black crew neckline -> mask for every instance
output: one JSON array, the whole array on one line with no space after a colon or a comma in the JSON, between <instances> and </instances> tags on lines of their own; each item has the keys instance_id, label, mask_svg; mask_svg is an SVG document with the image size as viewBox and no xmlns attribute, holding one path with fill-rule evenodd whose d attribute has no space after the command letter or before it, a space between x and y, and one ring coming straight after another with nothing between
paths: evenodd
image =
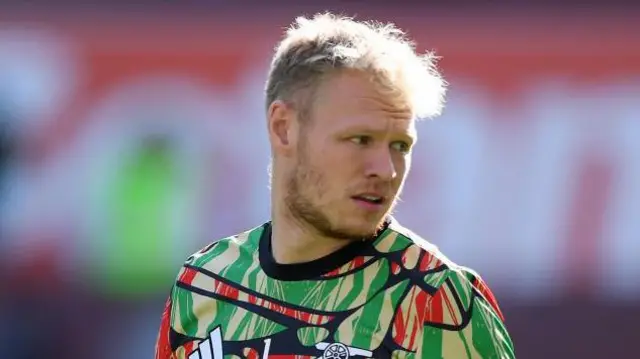
<instances>
[{"instance_id":1,"label":"black crew neckline","mask_svg":"<svg viewBox=\"0 0 640 359\"><path fill-rule=\"evenodd\" d=\"M367 253L366 249L371 247L375 240L381 236L388 228L391 220L389 219L375 237L369 240L357 241L352 242L332 253L312 261L292 264L284 264L276 262L273 256L272 251L271 239L272 235L272 223L268 222L263 225L263 230L259 242L259 256L260 264L264 272L270 277L278 280L287 281L294 281L316 279L329 272L346 264L360 254Z\"/></svg>"}]
</instances>

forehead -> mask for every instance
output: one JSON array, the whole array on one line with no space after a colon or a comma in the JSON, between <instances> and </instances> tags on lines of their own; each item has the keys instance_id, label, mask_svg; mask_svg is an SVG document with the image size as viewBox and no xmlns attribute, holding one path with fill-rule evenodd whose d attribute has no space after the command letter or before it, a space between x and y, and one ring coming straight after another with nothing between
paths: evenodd
<instances>
[{"instance_id":1,"label":"forehead","mask_svg":"<svg viewBox=\"0 0 640 359\"><path fill-rule=\"evenodd\" d=\"M321 123L324 128L337 128L355 126L365 126L373 130L414 133L414 122L412 110L407 101L398 96L392 96L371 80L371 77L364 73L353 71L343 71L324 80L316 91L312 112L314 119Z\"/></svg>"}]
</instances>

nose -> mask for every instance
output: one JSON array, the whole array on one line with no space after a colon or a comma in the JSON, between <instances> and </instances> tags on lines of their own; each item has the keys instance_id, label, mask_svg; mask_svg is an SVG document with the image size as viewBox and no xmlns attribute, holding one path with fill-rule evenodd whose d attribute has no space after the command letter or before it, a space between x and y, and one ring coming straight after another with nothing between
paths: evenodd
<instances>
[{"instance_id":1,"label":"nose","mask_svg":"<svg viewBox=\"0 0 640 359\"><path fill-rule=\"evenodd\" d=\"M387 181L391 181L397 177L397 169L392 157L392 155L388 149L381 149L376 151L372 151L370 158L368 162L366 177L377 177L383 180Z\"/></svg>"}]
</instances>

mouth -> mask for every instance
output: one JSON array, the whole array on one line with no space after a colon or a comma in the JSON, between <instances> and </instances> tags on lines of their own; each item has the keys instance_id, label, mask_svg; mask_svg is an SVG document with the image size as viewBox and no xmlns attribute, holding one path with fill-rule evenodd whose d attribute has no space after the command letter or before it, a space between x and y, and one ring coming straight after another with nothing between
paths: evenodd
<instances>
[{"instance_id":1,"label":"mouth","mask_svg":"<svg viewBox=\"0 0 640 359\"><path fill-rule=\"evenodd\" d=\"M352 196L352 199L364 205L377 207L383 205L386 201L386 200L385 196L379 194L373 193L364 193L366 194L355 195L357 196Z\"/></svg>"}]
</instances>

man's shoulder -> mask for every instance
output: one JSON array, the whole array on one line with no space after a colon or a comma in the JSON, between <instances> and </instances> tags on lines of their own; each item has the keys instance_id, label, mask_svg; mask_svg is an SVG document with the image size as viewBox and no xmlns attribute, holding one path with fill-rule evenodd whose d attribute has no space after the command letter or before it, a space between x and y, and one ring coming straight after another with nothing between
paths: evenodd
<instances>
[{"instance_id":1,"label":"man's shoulder","mask_svg":"<svg viewBox=\"0 0 640 359\"><path fill-rule=\"evenodd\" d=\"M502 316L495 297L482 277L476 270L456 263L447 257L437 246L410 230L395 223L392 227L391 235L398 247L402 249L402 260L403 266L411 271L411 276L421 278L424 284L423 288L432 295L433 299L431 305L441 308L448 308L448 314L432 318L432 325L452 329L464 327L470 317L472 308L475 300L480 299L491 305L498 316ZM437 310L431 312L436 314Z\"/></svg>"},{"instance_id":2,"label":"man's shoulder","mask_svg":"<svg viewBox=\"0 0 640 359\"><path fill-rule=\"evenodd\" d=\"M380 252L385 252L400 251L403 265L406 269L419 272L426 274L445 273L464 273L467 269L458 265L447 257L437 246L411 230L394 221L389 227L390 230L386 237L376 242L376 249ZM432 283L437 287L436 283Z\"/></svg>"},{"instance_id":3,"label":"man's shoulder","mask_svg":"<svg viewBox=\"0 0 640 359\"><path fill-rule=\"evenodd\" d=\"M404 250L403 257L403 262L410 262L432 260L428 263L422 263L422 266L414 266L417 268L421 268L421 270L436 271L446 270L469 280L473 280L479 276L475 270L456 263L447 257L436 245L417 234L410 229L399 224L395 221L389 226L390 232L388 242L395 242L390 246ZM377 247L381 247L378 243Z\"/></svg>"},{"instance_id":4,"label":"man's shoulder","mask_svg":"<svg viewBox=\"0 0 640 359\"><path fill-rule=\"evenodd\" d=\"M204 247L191 255L187 258L184 264L185 268L200 269L217 272L220 270L237 263L239 259L245 259L253 257L257 253L261 235L264 228L264 224L239 233L212 241Z\"/></svg>"}]
</instances>

